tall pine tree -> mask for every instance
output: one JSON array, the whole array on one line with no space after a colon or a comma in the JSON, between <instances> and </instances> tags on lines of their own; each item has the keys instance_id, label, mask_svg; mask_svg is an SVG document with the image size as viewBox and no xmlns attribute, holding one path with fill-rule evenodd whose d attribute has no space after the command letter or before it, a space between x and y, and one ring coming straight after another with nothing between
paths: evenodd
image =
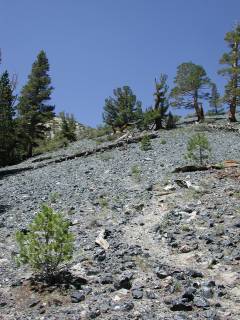
<instances>
[{"instance_id":1,"label":"tall pine tree","mask_svg":"<svg viewBox=\"0 0 240 320\"><path fill-rule=\"evenodd\" d=\"M129 125L137 124L138 121L142 114L141 102L137 100L137 99L132 90L129 86L123 86L122 88L118 88L113 91L114 97L110 97L105 100L105 103L103 115L103 119L106 124L112 127L114 133L118 127L121 131L122 130Z\"/></svg>"},{"instance_id":2,"label":"tall pine tree","mask_svg":"<svg viewBox=\"0 0 240 320\"><path fill-rule=\"evenodd\" d=\"M177 74L175 78L174 82L176 86L171 90L171 96L174 100L172 102L172 106L179 107L191 108L195 109L196 114L199 122L204 119L204 114L201 102L200 101L204 99L208 98L209 94L206 90L210 85L210 80L207 75L203 67L190 62L186 63L183 63L177 67Z\"/></svg>"},{"instance_id":3,"label":"tall pine tree","mask_svg":"<svg viewBox=\"0 0 240 320\"><path fill-rule=\"evenodd\" d=\"M240 62L239 64L240 56L240 24L237 24L235 28L231 31L226 33L225 37L225 41L226 41L230 50L228 53L224 53L219 63L227 66L219 71L219 75L220 74L227 77L228 81L225 87L225 92L223 100L229 105L229 120L232 122L236 122L236 109L240 104Z\"/></svg>"},{"instance_id":4,"label":"tall pine tree","mask_svg":"<svg viewBox=\"0 0 240 320\"><path fill-rule=\"evenodd\" d=\"M51 79L48 73L49 71L49 63L45 52L41 51L38 55L36 61L33 63L31 72L28 78L28 82L23 88L20 95L18 107L20 131L21 131L21 136L23 140L25 152L27 157L32 157L33 147L38 145L38 140L44 138L44 133L48 130L45 125L48 121L52 119L54 115L53 110L54 110L54 106L47 104L51 98L51 94L53 89L51 85Z\"/></svg>"},{"instance_id":5,"label":"tall pine tree","mask_svg":"<svg viewBox=\"0 0 240 320\"><path fill-rule=\"evenodd\" d=\"M6 70L2 75L0 79L0 166L1 166L13 163L15 159L15 145L16 139L15 134L15 121L14 119L15 111L14 107L15 97L13 93L14 88L9 78L9 74Z\"/></svg>"}]
</instances>

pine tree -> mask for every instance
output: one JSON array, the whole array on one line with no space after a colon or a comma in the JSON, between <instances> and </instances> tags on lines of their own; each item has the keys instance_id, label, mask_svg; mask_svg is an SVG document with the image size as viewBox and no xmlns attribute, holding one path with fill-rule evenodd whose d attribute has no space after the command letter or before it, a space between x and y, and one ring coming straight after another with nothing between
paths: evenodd
<instances>
[{"instance_id":1,"label":"pine tree","mask_svg":"<svg viewBox=\"0 0 240 320\"><path fill-rule=\"evenodd\" d=\"M51 80L48 73L49 69L49 63L45 52L41 51L32 66L31 74L29 75L27 84L23 88L19 100L18 108L19 116L19 124L26 154L27 157L32 157L33 147L38 145L36 140L44 138L44 134L47 129L45 125L47 121L51 120L54 115L53 111L55 107L50 105L47 102L51 99L51 95L53 88L51 85Z\"/></svg>"},{"instance_id":2,"label":"pine tree","mask_svg":"<svg viewBox=\"0 0 240 320\"><path fill-rule=\"evenodd\" d=\"M209 98L209 104L211 108L211 113L219 114L220 113L223 111L222 104L219 92L218 93L217 87L215 83L212 83L211 86L211 94Z\"/></svg>"},{"instance_id":3,"label":"pine tree","mask_svg":"<svg viewBox=\"0 0 240 320\"><path fill-rule=\"evenodd\" d=\"M202 106L201 108L200 100L208 98L209 94L206 90L210 85L210 80L207 76L205 71L203 67L190 62L186 63L183 63L177 67L177 74L175 78L174 82L176 86L171 90L171 96L174 100L171 102L172 106L177 107L194 108L199 122L200 121L204 120L204 114Z\"/></svg>"},{"instance_id":4,"label":"pine tree","mask_svg":"<svg viewBox=\"0 0 240 320\"><path fill-rule=\"evenodd\" d=\"M158 82L156 78L155 81L155 91L154 95L155 99L155 103L154 107L155 113L155 130L158 130L163 128L163 120L167 118L167 113L166 115L169 106L168 97L167 98L168 87L166 83L167 79L167 75L161 73L160 78Z\"/></svg>"},{"instance_id":5,"label":"pine tree","mask_svg":"<svg viewBox=\"0 0 240 320\"><path fill-rule=\"evenodd\" d=\"M229 53L224 53L219 63L227 66L219 71L219 74L226 76L229 80L225 87L225 92L223 100L229 105L229 120L232 122L236 122L236 109L240 104L240 66L239 62L240 56L240 24L237 24L235 28L231 31L226 33L225 37L225 41L226 41L230 49Z\"/></svg>"},{"instance_id":6,"label":"pine tree","mask_svg":"<svg viewBox=\"0 0 240 320\"><path fill-rule=\"evenodd\" d=\"M64 113L65 112L61 112L60 115L62 121L61 126L61 133L60 133L62 137L67 139L68 141L72 142L77 140L76 133L76 122L73 115L71 113L70 117L69 115Z\"/></svg>"},{"instance_id":7,"label":"pine tree","mask_svg":"<svg viewBox=\"0 0 240 320\"><path fill-rule=\"evenodd\" d=\"M143 115L143 127L144 129L155 128L155 130L163 129L163 123L166 119L167 122L168 115L167 112L169 107L168 94L168 87L166 83L167 79L167 75L163 74L161 74L159 79L158 81L155 77L155 89L154 96L155 98L154 107L151 107L146 110Z\"/></svg>"},{"instance_id":8,"label":"pine tree","mask_svg":"<svg viewBox=\"0 0 240 320\"><path fill-rule=\"evenodd\" d=\"M49 283L55 282L54 281L61 271L63 266L72 258L73 250L73 242L74 238L69 229L69 221L66 220L61 213L54 212L53 209L43 204L41 211L37 213L32 223L28 227L28 232L26 233L22 231L17 231L16 238L19 248L19 254L16 261L20 264L29 264L35 271L40 272L41 276Z\"/></svg>"},{"instance_id":9,"label":"pine tree","mask_svg":"<svg viewBox=\"0 0 240 320\"><path fill-rule=\"evenodd\" d=\"M16 135L15 128L15 122L14 118L15 112L14 103L16 98L13 93L14 88L9 78L9 74L6 70L2 75L0 79L0 166L11 164L15 159L15 144L16 140L15 133Z\"/></svg>"},{"instance_id":10,"label":"pine tree","mask_svg":"<svg viewBox=\"0 0 240 320\"><path fill-rule=\"evenodd\" d=\"M129 86L123 86L122 88L118 88L113 91L114 97L110 97L105 100L105 103L103 115L103 119L106 124L112 127L114 133L118 127L121 131L122 130L129 125L137 124L138 121L142 114L141 109L141 102L137 100L136 95L133 94L133 92Z\"/></svg>"},{"instance_id":11,"label":"pine tree","mask_svg":"<svg viewBox=\"0 0 240 320\"><path fill-rule=\"evenodd\" d=\"M203 133L195 133L189 140L187 146L187 151L186 158L192 160L199 161L201 166L202 165L204 164L204 160L208 159L209 155L210 155L211 149L207 136Z\"/></svg>"}]
</instances>

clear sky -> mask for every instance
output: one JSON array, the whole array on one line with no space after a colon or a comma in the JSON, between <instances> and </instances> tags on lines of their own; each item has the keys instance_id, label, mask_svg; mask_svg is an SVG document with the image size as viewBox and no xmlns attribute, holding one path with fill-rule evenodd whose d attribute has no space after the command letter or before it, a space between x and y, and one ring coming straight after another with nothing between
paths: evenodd
<instances>
[{"instance_id":1,"label":"clear sky","mask_svg":"<svg viewBox=\"0 0 240 320\"><path fill-rule=\"evenodd\" d=\"M170 87L176 72L176 68L180 63L190 61L203 66L212 80L216 82L221 92L225 82L223 78L217 75L218 63L220 57L226 49L224 36L240 18L240 0L38 0L0 0L0 45L3 61L1 68L18 75L18 92L26 81L33 62L41 48L46 51L50 64L52 81L55 88L52 98L52 102L56 107L56 112L63 110L74 114L77 119L82 123L94 126L102 122L102 110L105 98L112 94L112 90L117 86L130 85L145 107L152 105L154 80L160 73L168 73Z\"/></svg>"}]
</instances>

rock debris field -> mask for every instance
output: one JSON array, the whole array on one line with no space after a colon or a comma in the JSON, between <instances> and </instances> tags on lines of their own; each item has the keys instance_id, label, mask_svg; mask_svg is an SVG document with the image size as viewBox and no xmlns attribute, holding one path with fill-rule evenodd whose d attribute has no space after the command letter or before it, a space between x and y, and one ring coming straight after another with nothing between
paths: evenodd
<instances>
[{"instance_id":1,"label":"rock debris field","mask_svg":"<svg viewBox=\"0 0 240 320\"><path fill-rule=\"evenodd\" d=\"M240 133L214 129L206 131L212 150L210 164L234 159L234 165L202 171L174 173L175 168L189 164L185 158L187 140L199 126L195 125L169 131L160 131L157 138L151 140L152 150L142 152L139 143L126 144L110 150L56 163L52 161L78 152L96 147L96 141L85 139L72 144L68 148L29 160L16 166L0 169L0 319L6 320L25 319L102 319L185 320L189 319L240 320L240 165ZM48 202L57 211L62 212L71 222L71 230L75 236L74 258L69 265L69 272L75 277L58 286L33 286L31 269L26 266L17 267L15 257L18 252L15 237L16 231L26 228L42 204ZM99 235L105 240L97 245L96 240Z\"/></svg>"}]
</instances>

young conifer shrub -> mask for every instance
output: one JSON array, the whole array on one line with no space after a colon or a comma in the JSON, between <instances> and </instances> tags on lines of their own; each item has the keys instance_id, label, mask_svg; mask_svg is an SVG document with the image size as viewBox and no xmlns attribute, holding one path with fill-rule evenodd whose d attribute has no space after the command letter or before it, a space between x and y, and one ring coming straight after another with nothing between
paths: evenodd
<instances>
[{"instance_id":1,"label":"young conifer shrub","mask_svg":"<svg viewBox=\"0 0 240 320\"><path fill-rule=\"evenodd\" d=\"M206 135L202 133L195 133L189 140L187 146L187 153L186 158L188 159L197 161L202 165L204 164L204 160L208 159L209 156L211 151L210 145Z\"/></svg>"},{"instance_id":2,"label":"young conifer shrub","mask_svg":"<svg viewBox=\"0 0 240 320\"><path fill-rule=\"evenodd\" d=\"M131 169L131 175L136 182L140 182L141 178L141 170L139 166L137 165L133 165Z\"/></svg>"},{"instance_id":3,"label":"young conifer shrub","mask_svg":"<svg viewBox=\"0 0 240 320\"><path fill-rule=\"evenodd\" d=\"M16 238L19 248L19 254L16 261L20 264L27 264L31 266L33 270L37 272L48 282L52 282L59 273L64 265L72 258L73 250L73 235L69 230L69 222L63 218L62 214L54 212L53 209L46 205L42 205L42 209L35 217L32 223L28 227L28 232L18 231L16 234Z\"/></svg>"},{"instance_id":4,"label":"young conifer shrub","mask_svg":"<svg viewBox=\"0 0 240 320\"><path fill-rule=\"evenodd\" d=\"M150 150L151 149L152 149L150 137L146 135L145 134L141 140L141 150L146 151Z\"/></svg>"}]
</instances>

